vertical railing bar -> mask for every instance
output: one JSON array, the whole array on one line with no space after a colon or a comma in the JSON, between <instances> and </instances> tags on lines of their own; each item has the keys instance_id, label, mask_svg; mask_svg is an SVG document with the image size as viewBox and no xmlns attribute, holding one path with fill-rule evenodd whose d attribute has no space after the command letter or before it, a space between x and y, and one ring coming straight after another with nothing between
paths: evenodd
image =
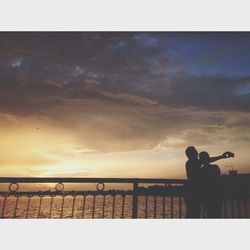
<instances>
[{"instance_id":1,"label":"vertical railing bar","mask_svg":"<svg viewBox=\"0 0 250 250\"><path fill-rule=\"evenodd\" d=\"M166 210L165 212L166 208L165 209L166 205L165 202L166 204L166 197L164 194L162 198L162 202L163 208L162 206L163 212L163 218L166 218Z\"/></svg>"},{"instance_id":2,"label":"vertical railing bar","mask_svg":"<svg viewBox=\"0 0 250 250\"><path fill-rule=\"evenodd\" d=\"M92 217L94 220L95 210L95 206L96 196L94 193L93 198L93 206L92 213Z\"/></svg>"},{"instance_id":3,"label":"vertical railing bar","mask_svg":"<svg viewBox=\"0 0 250 250\"><path fill-rule=\"evenodd\" d=\"M146 199L145 204L145 218L147 218L148 208L148 195L146 195L145 198Z\"/></svg>"},{"instance_id":4,"label":"vertical railing bar","mask_svg":"<svg viewBox=\"0 0 250 250\"><path fill-rule=\"evenodd\" d=\"M137 194L138 184L139 183L135 182L133 184L133 196L132 211L132 218L137 218Z\"/></svg>"},{"instance_id":5,"label":"vertical railing bar","mask_svg":"<svg viewBox=\"0 0 250 250\"><path fill-rule=\"evenodd\" d=\"M174 216L174 214L173 211L174 213L173 208L173 195L171 195L171 218L175 217Z\"/></svg>"},{"instance_id":6,"label":"vertical railing bar","mask_svg":"<svg viewBox=\"0 0 250 250\"><path fill-rule=\"evenodd\" d=\"M103 201L102 212L102 218L104 218L105 210L105 204L106 196L104 193L103 197Z\"/></svg>"},{"instance_id":7,"label":"vertical railing bar","mask_svg":"<svg viewBox=\"0 0 250 250\"><path fill-rule=\"evenodd\" d=\"M204 203L201 207L202 218L206 218L206 210L204 205Z\"/></svg>"},{"instance_id":8,"label":"vertical railing bar","mask_svg":"<svg viewBox=\"0 0 250 250\"><path fill-rule=\"evenodd\" d=\"M183 197L179 196L179 218L182 218L182 198Z\"/></svg>"},{"instance_id":9,"label":"vertical railing bar","mask_svg":"<svg viewBox=\"0 0 250 250\"><path fill-rule=\"evenodd\" d=\"M121 217L124 218L124 204L125 200L124 202L125 197L124 193L121 197L122 197L122 212Z\"/></svg>"},{"instance_id":10,"label":"vertical railing bar","mask_svg":"<svg viewBox=\"0 0 250 250\"><path fill-rule=\"evenodd\" d=\"M2 206L1 218L5 217L4 216L4 213L5 207L7 196L4 196L3 207Z\"/></svg>"},{"instance_id":11,"label":"vertical railing bar","mask_svg":"<svg viewBox=\"0 0 250 250\"><path fill-rule=\"evenodd\" d=\"M39 208L38 213L38 217L36 218L40 218L40 214L41 210L42 198L44 197L40 196Z\"/></svg>"},{"instance_id":12,"label":"vertical railing bar","mask_svg":"<svg viewBox=\"0 0 250 250\"><path fill-rule=\"evenodd\" d=\"M112 219L114 219L115 209L115 194L113 194L113 195L112 199L113 197L112 202Z\"/></svg>"},{"instance_id":13,"label":"vertical railing bar","mask_svg":"<svg viewBox=\"0 0 250 250\"><path fill-rule=\"evenodd\" d=\"M228 217L227 210L227 200L225 197L224 202L224 215L226 219Z\"/></svg>"},{"instance_id":14,"label":"vertical railing bar","mask_svg":"<svg viewBox=\"0 0 250 250\"><path fill-rule=\"evenodd\" d=\"M26 212L25 218L28 218L28 215L30 203L31 196L28 196L28 200Z\"/></svg>"},{"instance_id":15,"label":"vertical railing bar","mask_svg":"<svg viewBox=\"0 0 250 250\"><path fill-rule=\"evenodd\" d=\"M157 206L156 207L157 203L156 197L158 196L154 195L154 218L156 218L156 214Z\"/></svg>"},{"instance_id":16,"label":"vertical railing bar","mask_svg":"<svg viewBox=\"0 0 250 250\"><path fill-rule=\"evenodd\" d=\"M62 199L62 205L60 217L61 219L63 217L64 203L65 196L63 194Z\"/></svg>"},{"instance_id":17,"label":"vertical railing bar","mask_svg":"<svg viewBox=\"0 0 250 250\"><path fill-rule=\"evenodd\" d=\"M51 218L52 214L52 210L53 206L54 196L51 197L50 209L49 218Z\"/></svg>"},{"instance_id":18,"label":"vertical railing bar","mask_svg":"<svg viewBox=\"0 0 250 250\"><path fill-rule=\"evenodd\" d=\"M72 220L74 218L74 214L75 202L76 197L77 196L73 195L73 199L72 210Z\"/></svg>"},{"instance_id":19,"label":"vertical railing bar","mask_svg":"<svg viewBox=\"0 0 250 250\"><path fill-rule=\"evenodd\" d=\"M245 218L248 218L248 209L247 202L247 198L245 198L244 201L245 214Z\"/></svg>"},{"instance_id":20,"label":"vertical railing bar","mask_svg":"<svg viewBox=\"0 0 250 250\"><path fill-rule=\"evenodd\" d=\"M82 212L82 220L84 218L85 208L86 198L86 194L84 194L83 199Z\"/></svg>"},{"instance_id":21,"label":"vertical railing bar","mask_svg":"<svg viewBox=\"0 0 250 250\"><path fill-rule=\"evenodd\" d=\"M17 196L15 207L14 215L13 218L16 218L17 210L19 198L19 196Z\"/></svg>"},{"instance_id":22,"label":"vertical railing bar","mask_svg":"<svg viewBox=\"0 0 250 250\"><path fill-rule=\"evenodd\" d=\"M234 208L233 199L231 197L231 213L233 219L234 217Z\"/></svg>"},{"instance_id":23,"label":"vertical railing bar","mask_svg":"<svg viewBox=\"0 0 250 250\"><path fill-rule=\"evenodd\" d=\"M240 202L240 198L238 198L237 201L238 213L238 217L241 218L242 217L241 214Z\"/></svg>"}]
</instances>

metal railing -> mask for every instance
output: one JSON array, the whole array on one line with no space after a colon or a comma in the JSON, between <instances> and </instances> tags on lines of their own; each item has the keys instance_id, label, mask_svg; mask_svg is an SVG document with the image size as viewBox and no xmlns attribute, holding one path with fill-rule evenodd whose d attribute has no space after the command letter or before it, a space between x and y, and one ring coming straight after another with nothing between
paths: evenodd
<instances>
[{"instance_id":1,"label":"metal railing","mask_svg":"<svg viewBox=\"0 0 250 250\"><path fill-rule=\"evenodd\" d=\"M186 211L184 199L184 191L183 186L187 180L180 179L120 178L22 178L0 177L0 218L184 218ZM222 217L228 218L241 217L248 218L249 212L249 198L233 197L226 196L224 200L222 213ZM202 216L206 218L206 214L203 208ZM125 186L121 190L121 185ZM75 185L73 190L72 185Z\"/></svg>"}]
</instances>

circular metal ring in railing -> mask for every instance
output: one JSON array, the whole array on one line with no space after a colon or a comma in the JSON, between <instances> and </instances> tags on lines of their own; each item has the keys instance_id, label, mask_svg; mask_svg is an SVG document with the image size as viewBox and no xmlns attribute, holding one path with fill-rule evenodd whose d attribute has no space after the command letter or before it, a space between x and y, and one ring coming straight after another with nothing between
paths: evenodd
<instances>
[{"instance_id":1,"label":"circular metal ring in railing","mask_svg":"<svg viewBox=\"0 0 250 250\"><path fill-rule=\"evenodd\" d=\"M55 189L58 193L59 192L63 191L64 187L64 184L61 182L60 182L56 184Z\"/></svg>"},{"instance_id":2,"label":"circular metal ring in railing","mask_svg":"<svg viewBox=\"0 0 250 250\"><path fill-rule=\"evenodd\" d=\"M10 192L16 192L19 188L19 187L18 183L13 183L9 184L9 187L8 188Z\"/></svg>"},{"instance_id":3,"label":"circular metal ring in railing","mask_svg":"<svg viewBox=\"0 0 250 250\"><path fill-rule=\"evenodd\" d=\"M105 184L103 183L98 183L96 187L97 190L99 191L103 191L105 188Z\"/></svg>"}]
</instances>

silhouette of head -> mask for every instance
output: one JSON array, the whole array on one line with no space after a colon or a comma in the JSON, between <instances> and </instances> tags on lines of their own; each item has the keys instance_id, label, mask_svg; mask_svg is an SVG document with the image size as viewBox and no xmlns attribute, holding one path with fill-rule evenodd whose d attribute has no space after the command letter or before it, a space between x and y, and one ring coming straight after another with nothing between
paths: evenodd
<instances>
[{"instance_id":1,"label":"silhouette of head","mask_svg":"<svg viewBox=\"0 0 250 250\"><path fill-rule=\"evenodd\" d=\"M194 160L198 159L198 153L195 147L193 146L188 146L190 147L186 148L185 152L189 160Z\"/></svg>"},{"instance_id":2,"label":"silhouette of head","mask_svg":"<svg viewBox=\"0 0 250 250\"><path fill-rule=\"evenodd\" d=\"M204 151L202 152L200 152L199 157L203 164L205 164L209 163L210 156L209 156L208 152Z\"/></svg>"}]
</instances>

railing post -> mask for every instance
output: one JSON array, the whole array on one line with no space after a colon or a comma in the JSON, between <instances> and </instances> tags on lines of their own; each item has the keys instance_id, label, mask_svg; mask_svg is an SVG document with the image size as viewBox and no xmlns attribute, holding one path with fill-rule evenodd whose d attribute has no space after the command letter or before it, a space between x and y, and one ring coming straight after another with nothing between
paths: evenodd
<instances>
[{"instance_id":1,"label":"railing post","mask_svg":"<svg viewBox=\"0 0 250 250\"><path fill-rule=\"evenodd\" d=\"M138 184L139 183L135 182L133 184L133 196L132 211L132 218L137 218L137 198Z\"/></svg>"}]
</instances>

